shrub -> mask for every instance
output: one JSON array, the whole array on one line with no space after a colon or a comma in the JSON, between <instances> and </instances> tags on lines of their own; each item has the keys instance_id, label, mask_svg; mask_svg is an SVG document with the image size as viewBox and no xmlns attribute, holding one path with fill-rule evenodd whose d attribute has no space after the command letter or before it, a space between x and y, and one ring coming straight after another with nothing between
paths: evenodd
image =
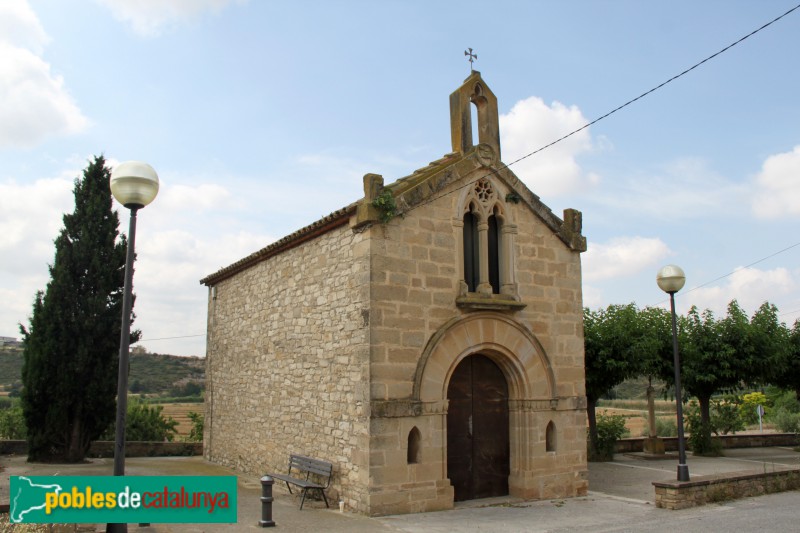
<instances>
[{"instance_id":1,"label":"shrub","mask_svg":"<svg viewBox=\"0 0 800 533\"><path fill-rule=\"evenodd\" d=\"M658 437L673 437L677 436L677 418L667 419L669 420L656 417L656 429Z\"/></svg>"},{"instance_id":2,"label":"shrub","mask_svg":"<svg viewBox=\"0 0 800 533\"><path fill-rule=\"evenodd\" d=\"M203 385L199 383L190 381L184 384L172 387L169 392L169 396L176 397L201 397L203 393L204 389Z\"/></svg>"},{"instance_id":3,"label":"shrub","mask_svg":"<svg viewBox=\"0 0 800 533\"><path fill-rule=\"evenodd\" d=\"M204 415L193 412L189 412L188 416L192 423L192 428L187 439L188 441L193 442L203 442L204 422Z\"/></svg>"},{"instance_id":4,"label":"shrub","mask_svg":"<svg viewBox=\"0 0 800 533\"><path fill-rule=\"evenodd\" d=\"M20 402L16 402L9 407L0 410L0 439L21 440L26 439L27 432L25 420Z\"/></svg>"},{"instance_id":5,"label":"shrub","mask_svg":"<svg viewBox=\"0 0 800 533\"><path fill-rule=\"evenodd\" d=\"M800 401L798 401L796 394L792 391L779 390L772 398L774 412L783 409L791 413L796 413L800 412Z\"/></svg>"},{"instance_id":6,"label":"shrub","mask_svg":"<svg viewBox=\"0 0 800 533\"><path fill-rule=\"evenodd\" d=\"M738 431L744 430L746 426L745 421L741 415L741 407L739 398L734 396L724 400L712 400L710 412L711 424L711 430L717 435L721 434L726 435L730 433L734 434Z\"/></svg>"},{"instance_id":7,"label":"shrub","mask_svg":"<svg viewBox=\"0 0 800 533\"><path fill-rule=\"evenodd\" d=\"M782 407L773 412L772 419L777 428L782 432L787 433L800 433L800 413L796 412L792 412L786 408Z\"/></svg>"},{"instance_id":8,"label":"shrub","mask_svg":"<svg viewBox=\"0 0 800 533\"><path fill-rule=\"evenodd\" d=\"M687 440L689 448L697 455L708 456L721 456L722 446L720 442L711 440L711 433L713 429L710 424L706 427L702 422L698 403L693 399L688 405L684 413L685 418L688 428L689 435Z\"/></svg>"},{"instance_id":9,"label":"shrub","mask_svg":"<svg viewBox=\"0 0 800 533\"><path fill-rule=\"evenodd\" d=\"M597 428L597 440L594 444L594 452L590 458L593 461L605 461L613 459L616 441L627 434L628 430L625 426L625 418L620 415L598 415L596 424Z\"/></svg>"},{"instance_id":10,"label":"shrub","mask_svg":"<svg viewBox=\"0 0 800 533\"><path fill-rule=\"evenodd\" d=\"M758 392L754 392L743 395L740 407L739 408L740 415L746 425L751 425L758 424L759 419L758 418L757 408L760 404L764 409L765 413L769 413L770 409L768 405L768 400L765 394Z\"/></svg>"},{"instance_id":11,"label":"shrub","mask_svg":"<svg viewBox=\"0 0 800 533\"><path fill-rule=\"evenodd\" d=\"M179 423L170 417L165 418L162 413L163 407L159 405L149 405L133 399L127 406L126 427L126 441L173 441L176 432L175 428ZM115 440L115 424L112 424L100 440Z\"/></svg>"}]
</instances>

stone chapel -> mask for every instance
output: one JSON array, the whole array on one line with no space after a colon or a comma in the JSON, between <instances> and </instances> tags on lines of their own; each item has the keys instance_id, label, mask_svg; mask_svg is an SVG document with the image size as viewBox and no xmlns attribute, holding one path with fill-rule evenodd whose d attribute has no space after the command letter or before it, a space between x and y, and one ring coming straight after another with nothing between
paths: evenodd
<instances>
[{"instance_id":1,"label":"stone chapel","mask_svg":"<svg viewBox=\"0 0 800 533\"><path fill-rule=\"evenodd\" d=\"M507 495L528 499L564 498L587 494L586 414L580 253L586 250L580 211L567 209L560 219L501 162L497 99L476 70L450 96L452 152L409 175L387 185L379 174L365 174L363 198L200 280L208 287L207 378L204 453L206 459L254 475L286 471L289 453L307 455L334 463L334 477L328 496L343 500L348 509L374 516L451 509L456 501ZM477 119L477 140L473 140L473 112Z\"/></svg>"}]
</instances>

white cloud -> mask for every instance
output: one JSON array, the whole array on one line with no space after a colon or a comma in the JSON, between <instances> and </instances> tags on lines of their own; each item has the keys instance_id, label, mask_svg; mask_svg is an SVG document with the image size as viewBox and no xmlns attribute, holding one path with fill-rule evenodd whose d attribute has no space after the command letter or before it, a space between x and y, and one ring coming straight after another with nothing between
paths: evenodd
<instances>
[{"instance_id":1,"label":"white cloud","mask_svg":"<svg viewBox=\"0 0 800 533\"><path fill-rule=\"evenodd\" d=\"M0 278L0 301L4 302L0 307L0 335L18 336L17 323L27 324L35 293L39 290L44 290L48 279L48 264L52 263L54 255L53 243L62 225L62 215L71 209L73 180L65 177L38 180L31 184L19 184L10 180L0 183Z\"/></svg>"},{"instance_id":2,"label":"white cloud","mask_svg":"<svg viewBox=\"0 0 800 533\"><path fill-rule=\"evenodd\" d=\"M238 218L245 202L221 185L202 183L195 185L168 185L173 177L168 171L158 199L138 216L136 247L137 257L134 286L137 297L135 308L137 316L136 326L142 330L145 339L204 334L206 327L206 288L199 284L200 279L264 247L275 239L271 236L246 227ZM10 179L0 182L0 258L0 335L19 337L17 323L27 324L36 291L45 289L49 279L48 266L54 258L54 240L63 226L62 213L74 211L74 201L72 193L74 177L80 175L80 170L64 171L57 177L22 184ZM143 343L150 349L164 353L204 355L203 336ZM118 206L120 213L120 232L128 232L128 211Z\"/></svg>"},{"instance_id":3,"label":"white cloud","mask_svg":"<svg viewBox=\"0 0 800 533\"><path fill-rule=\"evenodd\" d=\"M601 307L603 303L603 294L602 290L592 285L587 285L585 282L582 287L582 301L583 307L592 308L592 309Z\"/></svg>"},{"instance_id":4,"label":"white cloud","mask_svg":"<svg viewBox=\"0 0 800 533\"><path fill-rule=\"evenodd\" d=\"M229 203L231 196L230 192L222 186L214 184L201 184L195 187L183 185L177 185L166 187L162 183L158 198L158 209L165 211L174 211L190 209L196 211L202 211L224 207Z\"/></svg>"},{"instance_id":5,"label":"white cloud","mask_svg":"<svg viewBox=\"0 0 800 533\"><path fill-rule=\"evenodd\" d=\"M696 305L700 310L711 309L719 317L725 316L728 303L735 299L748 315L752 315L763 302L768 301L778 306L781 311L791 311L789 303L782 298L796 298L793 292L799 287L796 278L788 269L780 267L772 270L762 270L754 268L740 268L718 285L683 291L676 296L676 305L681 313L685 313L692 305Z\"/></svg>"},{"instance_id":6,"label":"white cloud","mask_svg":"<svg viewBox=\"0 0 800 533\"><path fill-rule=\"evenodd\" d=\"M157 35L166 29L179 23L196 18L206 12L219 12L232 3L242 3L248 0L95 0L99 3L110 9L114 17L119 20L130 24L133 29L137 34L148 37Z\"/></svg>"},{"instance_id":7,"label":"white cloud","mask_svg":"<svg viewBox=\"0 0 800 533\"><path fill-rule=\"evenodd\" d=\"M528 154L534 148L543 146L585 125L588 121L576 106L568 107L556 101L550 107L539 97L530 97L516 103L509 113L499 117L503 153L501 158L508 164ZM511 166L516 175L536 194L543 197L549 197L576 192L596 185L601 180L597 175L584 173L576 161L577 156L594 148L588 128L548 148Z\"/></svg>"},{"instance_id":8,"label":"white cloud","mask_svg":"<svg viewBox=\"0 0 800 533\"><path fill-rule=\"evenodd\" d=\"M307 176L316 176L327 183L349 185L354 183L360 185L362 176L367 173L368 164L361 160L321 152L310 154L303 154L296 158L297 167L292 170L305 177L306 180L311 181Z\"/></svg>"},{"instance_id":9,"label":"white cloud","mask_svg":"<svg viewBox=\"0 0 800 533\"><path fill-rule=\"evenodd\" d=\"M212 234L192 229L181 228L161 231L151 231L137 239L137 260L134 286L137 296L135 310L137 317L136 326L143 331L142 344L153 352L205 356L205 341L202 335L206 332L207 288L199 284L200 279L262 248L271 242L273 238L244 231Z\"/></svg>"},{"instance_id":10,"label":"white cloud","mask_svg":"<svg viewBox=\"0 0 800 533\"><path fill-rule=\"evenodd\" d=\"M152 351L184 355L205 355L204 337L200 336L206 332L207 289L198 283L200 279L264 247L275 240L273 236L259 233L257 229L244 228L248 207L246 198L222 185L206 183L191 185L170 183L184 178L168 171L161 177L161 188L155 201L138 215L136 244L137 260L133 286L137 296L135 310L137 316L136 327L143 331L142 344ZM121 230L127 234L128 215L125 209L120 210ZM259 190L249 189L254 198L260 197ZM255 208L263 206L257 202Z\"/></svg>"},{"instance_id":11,"label":"white cloud","mask_svg":"<svg viewBox=\"0 0 800 533\"><path fill-rule=\"evenodd\" d=\"M41 54L44 47L50 40L35 13L26 0L4 0L0 5L0 39L13 46L31 50L37 54Z\"/></svg>"},{"instance_id":12,"label":"white cloud","mask_svg":"<svg viewBox=\"0 0 800 533\"><path fill-rule=\"evenodd\" d=\"M50 65L40 57L43 47L50 40L27 2L14 0L0 5L0 147L16 146L27 147L35 145L50 135L73 134L85 130L89 121L81 112L65 88L63 78L52 73Z\"/></svg>"},{"instance_id":13,"label":"white cloud","mask_svg":"<svg viewBox=\"0 0 800 533\"><path fill-rule=\"evenodd\" d=\"M657 173L635 176L620 184L612 184L588 198L591 202L629 214L638 213L645 214L649 217L665 219L706 217L719 213L733 214L740 210L739 206L746 203L751 190L748 186L732 182L711 169L704 158L686 157L675 160Z\"/></svg>"},{"instance_id":14,"label":"white cloud","mask_svg":"<svg viewBox=\"0 0 800 533\"><path fill-rule=\"evenodd\" d=\"M31 184L18 184L11 180L0 184L0 254L3 258L2 271L7 273L20 274L31 273L33 264L40 264L52 261L53 255L52 243L61 226L63 212L71 211L73 179L62 178L40 179Z\"/></svg>"},{"instance_id":15,"label":"white cloud","mask_svg":"<svg viewBox=\"0 0 800 533\"><path fill-rule=\"evenodd\" d=\"M800 216L800 144L791 151L777 154L767 158L763 164L762 169L756 178L757 189L752 206L755 215L762 218L777 218L783 216Z\"/></svg>"},{"instance_id":16,"label":"white cloud","mask_svg":"<svg viewBox=\"0 0 800 533\"><path fill-rule=\"evenodd\" d=\"M590 281L604 280L623 277L638 273L646 268L656 264L671 253L667 245L658 238L647 238L646 237L624 237L614 238L606 244L590 243L587 252L582 256L583 266L583 280Z\"/></svg>"}]
</instances>

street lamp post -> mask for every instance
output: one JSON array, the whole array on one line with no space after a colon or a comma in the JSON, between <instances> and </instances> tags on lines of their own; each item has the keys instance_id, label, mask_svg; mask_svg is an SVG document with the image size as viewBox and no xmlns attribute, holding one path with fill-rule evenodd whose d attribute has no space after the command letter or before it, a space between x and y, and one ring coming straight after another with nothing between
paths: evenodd
<instances>
[{"instance_id":1,"label":"street lamp post","mask_svg":"<svg viewBox=\"0 0 800 533\"><path fill-rule=\"evenodd\" d=\"M130 331L132 300L133 257L134 259L136 219L138 210L143 208L153 201L158 192L159 182L156 172L150 165L135 160L118 164L111 173L110 186L112 194L117 201L130 210L130 217L124 278L123 308L122 313L119 357L116 422L113 476L124 476L125 450L125 433L127 401ZM108 524L106 532L127 532L127 524Z\"/></svg>"},{"instance_id":2,"label":"street lamp post","mask_svg":"<svg viewBox=\"0 0 800 533\"><path fill-rule=\"evenodd\" d=\"M690 481L688 466L686 460L681 384L680 377L680 359L679 355L674 295L685 285L685 275L682 269L675 265L667 265L660 270L657 275L657 281L659 288L670 295L673 346L675 389L677 412L677 421L679 456L679 461L677 469L677 481Z\"/></svg>"}]
</instances>

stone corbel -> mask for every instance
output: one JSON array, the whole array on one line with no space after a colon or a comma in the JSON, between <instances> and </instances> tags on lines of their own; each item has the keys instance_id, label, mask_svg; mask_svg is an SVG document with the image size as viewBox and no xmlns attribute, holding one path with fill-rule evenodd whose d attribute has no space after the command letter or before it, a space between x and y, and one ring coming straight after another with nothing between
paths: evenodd
<instances>
[{"instance_id":1,"label":"stone corbel","mask_svg":"<svg viewBox=\"0 0 800 533\"><path fill-rule=\"evenodd\" d=\"M352 230L370 223L377 222L380 218L380 212L373 204L373 202L383 190L384 184L383 176L376 174L369 173L364 175L363 180L364 197L358 203L354 220L351 224Z\"/></svg>"},{"instance_id":2,"label":"stone corbel","mask_svg":"<svg viewBox=\"0 0 800 533\"><path fill-rule=\"evenodd\" d=\"M574 250L579 252L583 252L587 250L587 245L586 238L581 234L582 230L582 214L579 210L573 209L564 209L564 221L560 228L559 233L564 241Z\"/></svg>"}]
</instances>

